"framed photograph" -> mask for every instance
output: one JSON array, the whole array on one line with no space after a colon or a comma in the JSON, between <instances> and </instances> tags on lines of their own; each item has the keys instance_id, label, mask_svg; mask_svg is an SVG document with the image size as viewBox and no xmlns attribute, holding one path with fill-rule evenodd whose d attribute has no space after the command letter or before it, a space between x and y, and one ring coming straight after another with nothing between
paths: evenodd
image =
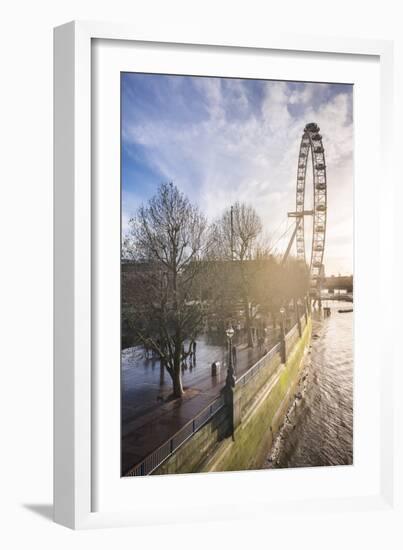
<instances>
[{"instance_id":1,"label":"framed photograph","mask_svg":"<svg viewBox=\"0 0 403 550\"><path fill-rule=\"evenodd\" d=\"M308 500L312 509L380 509L393 503L392 402L387 391L393 368L392 349L381 344L388 339L387 326L372 321L391 311L384 290L392 286L391 272L379 268L393 247L388 207L393 201L393 186L381 182L392 181L392 45L387 42L278 35L223 41L207 34L202 44L187 36L149 37L125 25L74 22L55 28L55 495L55 521L74 528L155 523L260 516L286 508L291 513Z\"/></svg>"}]
</instances>

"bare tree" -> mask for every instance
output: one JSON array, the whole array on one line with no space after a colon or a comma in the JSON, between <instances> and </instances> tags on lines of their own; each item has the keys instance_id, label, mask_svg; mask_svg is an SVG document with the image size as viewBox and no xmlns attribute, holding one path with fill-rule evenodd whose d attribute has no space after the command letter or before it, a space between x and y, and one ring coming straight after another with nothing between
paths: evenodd
<instances>
[{"instance_id":1,"label":"bare tree","mask_svg":"<svg viewBox=\"0 0 403 550\"><path fill-rule=\"evenodd\" d=\"M130 221L130 232L124 243L124 255L133 259L137 267L135 281L131 289L131 311L129 323L136 337L143 345L157 354L172 379L174 397L180 397L183 393L181 370L181 362L191 351L191 345L203 323L203 313L200 301L196 299L196 279L204 265L201 259L207 244L207 223L205 218L173 184L169 183L160 186L155 196L144 206L140 207L135 218Z\"/></svg>"},{"instance_id":2,"label":"bare tree","mask_svg":"<svg viewBox=\"0 0 403 550\"><path fill-rule=\"evenodd\" d=\"M254 299L255 276L255 269L259 266L258 262L252 261L264 255L266 248L262 233L262 224L260 218L253 207L237 202L230 209L226 210L222 216L212 227L213 243L212 253L217 259L234 261L232 280L226 282L235 286L234 291L234 296L238 296L244 312L247 337L249 347L253 347L252 328L253 319L257 312L257 304Z\"/></svg>"}]
</instances>

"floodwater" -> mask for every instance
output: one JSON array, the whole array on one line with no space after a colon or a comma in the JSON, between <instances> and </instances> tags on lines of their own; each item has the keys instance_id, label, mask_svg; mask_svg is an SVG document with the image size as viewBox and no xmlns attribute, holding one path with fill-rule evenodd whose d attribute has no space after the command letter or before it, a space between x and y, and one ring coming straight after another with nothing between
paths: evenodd
<instances>
[{"instance_id":1,"label":"floodwater","mask_svg":"<svg viewBox=\"0 0 403 550\"><path fill-rule=\"evenodd\" d=\"M323 313L315 312L313 316L313 328L311 345L293 402L282 428L276 438L264 468L308 467L313 466L348 465L353 464L353 313L339 313L338 310L352 308L352 303L328 301L322 305L331 307L331 317L324 317Z\"/></svg>"}]
</instances>

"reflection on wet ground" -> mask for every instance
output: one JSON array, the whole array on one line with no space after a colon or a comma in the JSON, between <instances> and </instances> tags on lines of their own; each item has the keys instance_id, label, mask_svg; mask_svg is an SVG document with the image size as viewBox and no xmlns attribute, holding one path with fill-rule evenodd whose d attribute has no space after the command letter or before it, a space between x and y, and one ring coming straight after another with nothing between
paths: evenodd
<instances>
[{"instance_id":1,"label":"reflection on wet ground","mask_svg":"<svg viewBox=\"0 0 403 550\"><path fill-rule=\"evenodd\" d=\"M143 348L138 347L122 350L121 384L122 392L121 400L122 418L122 472L137 463L169 438L218 396L226 378L226 352L225 348L207 343L205 339L199 339L197 343L196 362L192 365L188 363L187 369L182 371L185 394L181 400L168 400L172 390L172 383L168 372L162 368L158 359L146 359ZM240 376L262 356L263 350L241 346L237 350L236 375ZM221 367L216 377L211 376L211 364L215 361L220 361ZM269 333L270 343L274 338L274 333Z\"/></svg>"}]
</instances>

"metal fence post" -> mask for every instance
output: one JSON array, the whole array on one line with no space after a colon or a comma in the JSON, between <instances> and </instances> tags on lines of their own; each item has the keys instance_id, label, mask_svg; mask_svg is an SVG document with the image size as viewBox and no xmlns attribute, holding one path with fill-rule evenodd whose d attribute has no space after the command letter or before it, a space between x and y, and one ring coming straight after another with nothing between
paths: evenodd
<instances>
[{"instance_id":1,"label":"metal fence post","mask_svg":"<svg viewBox=\"0 0 403 550\"><path fill-rule=\"evenodd\" d=\"M298 301L295 298L294 301L294 305L296 313L297 319L298 331L300 339L302 335L302 330L301 323L299 307Z\"/></svg>"},{"instance_id":2,"label":"metal fence post","mask_svg":"<svg viewBox=\"0 0 403 550\"><path fill-rule=\"evenodd\" d=\"M233 440L235 439L234 434L235 429L234 422L234 395L235 387L228 383L227 383L223 389L224 395L225 404L227 412L229 423L229 431L231 436Z\"/></svg>"},{"instance_id":3,"label":"metal fence post","mask_svg":"<svg viewBox=\"0 0 403 550\"><path fill-rule=\"evenodd\" d=\"M285 331L284 322L281 323L280 340L280 351L281 361L282 363L286 363L286 350Z\"/></svg>"}]
</instances>

